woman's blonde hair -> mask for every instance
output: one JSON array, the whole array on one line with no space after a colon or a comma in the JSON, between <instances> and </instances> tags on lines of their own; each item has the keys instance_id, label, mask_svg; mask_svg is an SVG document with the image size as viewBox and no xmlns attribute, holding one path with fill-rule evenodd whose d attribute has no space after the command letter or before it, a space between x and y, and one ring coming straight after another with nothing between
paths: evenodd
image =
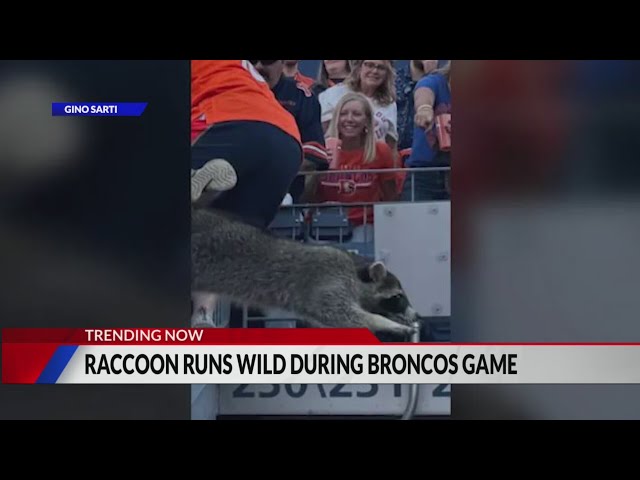
<instances>
[{"instance_id":1,"label":"woman's blonde hair","mask_svg":"<svg viewBox=\"0 0 640 480\"><path fill-rule=\"evenodd\" d=\"M373 108L368 98L362 94L357 92L347 92L340 100L334 110L333 115L326 133L326 138L340 138L339 127L339 121L341 112L343 108L348 102L357 101L363 105L366 120L363 133L362 142L364 149L363 162L366 164L373 162L376 156L376 142L375 138Z\"/></svg>"},{"instance_id":2,"label":"woman's blonde hair","mask_svg":"<svg viewBox=\"0 0 640 480\"><path fill-rule=\"evenodd\" d=\"M373 98L376 102L382 106L386 106L391 104L396 101L395 81L396 73L391 60L384 60L387 67L387 73L385 81L381 85L374 93ZM360 76L364 61L366 60L358 60L352 66L351 74L345 79L345 84L355 92L362 92Z\"/></svg>"}]
</instances>

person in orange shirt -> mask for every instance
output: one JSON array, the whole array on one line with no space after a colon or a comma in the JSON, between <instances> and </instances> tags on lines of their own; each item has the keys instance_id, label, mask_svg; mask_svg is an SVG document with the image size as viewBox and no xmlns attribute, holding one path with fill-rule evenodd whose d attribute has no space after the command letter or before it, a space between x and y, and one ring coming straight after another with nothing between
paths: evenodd
<instances>
[{"instance_id":1,"label":"person in orange shirt","mask_svg":"<svg viewBox=\"0 0 640 480\"><path fill-rule=\"evenodd\" d=\"M336 158L330 152L331 169L337 172L323 175L319 178L314 201L321 202L362 203L386 201L393 201L397 199L396 176L393 172L385 173L369 173L365 170L394 169L394 161L391 149L384 141L375 141L373 109L368 97L356 92L350 92L343 96L336 107L327 131L327 138L336 138L341 143ZM361 241L365 238L372 239L373 207L351 207L348 216L351 223L354 227L353 241ZM357 173L340 173L339 170L363 170Z\"/></svg>"},{"instance_id":2,"label":"person in orange shirt","mask_svg":"<svg viewBox=\"0 0 640 480\"><path fill-rule=\"evenodd\" d=\"M191 144L192 162L191 191L192 201L209 208L226 211L249 224L265 229L270 225L302 164L303 154L299 131L294 118L276 99L266 81L247 60L192 60L191 77ZM194 291L192 295L192 311L191 326L196 327L213 327L217 301L216 295Z\"/></svg>"},{"instance_id":3,"label":"person in orange shirt","mask_svg":"<svg viewBox=\"0 0 640 480\"><path fill-rule=\"evenodd\" d=\"M274 218L283 199L287 193L302 164L303 156L299 130L293 117L276 99L266 81L248 60L193 60L192 64L191 85L192 199L196 199L207 189L222 191L211 201L205 200L206 206L229 212L247 222L260 228L267 228Z\"/></svg>"}]
</instances>

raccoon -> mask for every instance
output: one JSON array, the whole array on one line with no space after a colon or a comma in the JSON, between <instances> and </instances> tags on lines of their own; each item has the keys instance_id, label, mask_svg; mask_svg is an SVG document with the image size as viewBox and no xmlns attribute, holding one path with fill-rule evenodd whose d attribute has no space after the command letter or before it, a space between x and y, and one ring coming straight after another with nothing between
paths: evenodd
<instances>
[{"instance_id":1,"label":"raccoon","mask_svg":"<svg viewBox=\"0 0 640 480\"><path fill-rule=\"evenodd\" d=\"M375 262L333 246L304 244L289 239L279 238L219 211L201 208L192 208L192 291L213 293L242 304L263 308L278 308L294 313L307 327L367 328L376 333L390 334L407 340L415 331L414 323L418 318L397 277L387 270L383 262Z\"/></svg>"}]
</instances>

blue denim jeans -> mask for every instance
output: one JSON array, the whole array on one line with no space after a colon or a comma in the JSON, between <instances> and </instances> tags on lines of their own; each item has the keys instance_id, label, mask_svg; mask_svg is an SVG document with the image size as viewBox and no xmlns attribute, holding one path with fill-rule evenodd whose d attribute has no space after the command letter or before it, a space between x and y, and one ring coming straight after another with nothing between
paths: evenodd
<instances>
[{"instance_id":1,"label":"blue denim jeans","mask_svg":"<svg viewBox=\"0 0 640 480\"><path fill-rule=\"evenodd\" d=\"M450 199L448 184L449 171L419 172L414 172L408 171L401 196L401 201L425 201L446 200ZM413 177L413 186L412 183L412 175Z\"/></svg>"}]
</instances>

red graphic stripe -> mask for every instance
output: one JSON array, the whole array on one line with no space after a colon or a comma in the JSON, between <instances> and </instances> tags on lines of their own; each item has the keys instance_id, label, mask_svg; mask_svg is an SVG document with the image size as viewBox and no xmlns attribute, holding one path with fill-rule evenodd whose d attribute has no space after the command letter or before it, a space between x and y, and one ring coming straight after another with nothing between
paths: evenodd
<instances>
[{"instance_id":1,"label":"red graphic stripe","mask_svg":"<svg viewBox=\"0 0 640 480\"><path fill-rule=\"evenodd\" d=\"M52 343L58 345L147 345L151 344L156 345L375 345L381 343L368 329L348 329L344 328L328 329L278 329L274 328L260 329L229 328L221 329L159 329L139 328L137 329L101 329L97 330L73 329L2 329L2 341L4 345L15 344ZM113 334L125 335L132 340L121 339Z\"/></svg>"},{"instance_id":2,"label":"red graphic stripe","mask_svg":"<svg viewBox=\"0 0 640 480\"><path fill-rule=\"evenodd\" d=\"M2 384L34 384L53 355L59 345L54 343L4 343L2 347Z\"/></svg>"}]
</instances>

